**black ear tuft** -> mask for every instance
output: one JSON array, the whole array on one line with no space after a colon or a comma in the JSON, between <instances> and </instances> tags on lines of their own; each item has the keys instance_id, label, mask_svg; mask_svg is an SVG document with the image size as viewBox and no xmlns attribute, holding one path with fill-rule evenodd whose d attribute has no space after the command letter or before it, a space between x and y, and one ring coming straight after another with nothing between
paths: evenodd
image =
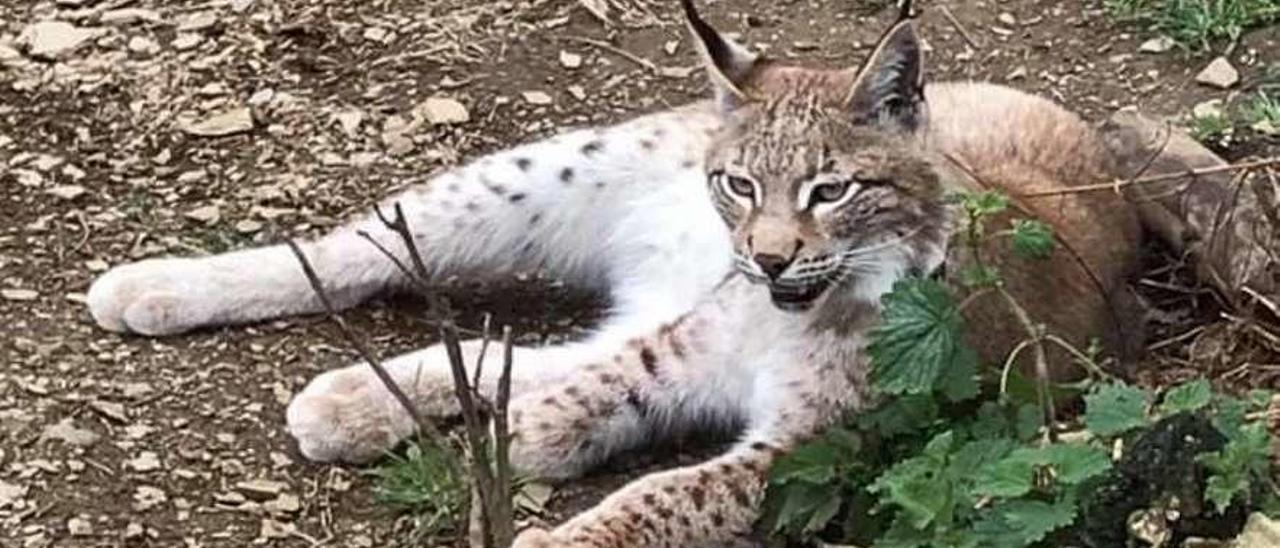
<instances>
[{"instance_id":1,"label":"black ear tuft","mask_svg":"<svg viewBox=\"0 0 1280 548\"><path fill-rule=\"evenodd\" d=\"M716 92L720 104L729 110L745 98L743 86L760 58L741 46L727 39L706 22L698 13L692 0L680 0L686 21L702 55L703 61Z\"/></svg>"},{"instance_id":2,"label":"black ear tuft","mask_svg":"<svg viewBox=\"0 0 1280 548\"><path fill-rule=\"evenodd\" d=\"M923 68L922 49L911 20L905 19L895 24L882 38L860 71L847 98L846 105L850 110L856 122L868 124L893 124L906 129L914 129L918 123L923 102Z\"/></svg>"}]
</instances>

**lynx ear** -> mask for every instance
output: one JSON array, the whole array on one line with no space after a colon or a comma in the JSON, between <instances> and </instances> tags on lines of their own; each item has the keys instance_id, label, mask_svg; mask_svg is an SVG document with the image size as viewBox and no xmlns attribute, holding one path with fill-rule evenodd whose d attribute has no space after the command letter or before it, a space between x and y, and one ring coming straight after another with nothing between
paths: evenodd
<instances>
[{"instance_id":1,"label":"lynx ear","mask_svg":"<svg viewBox=\"0 0 1280 548\"><path fill-rule=\"evenodd\" d=\"M746 99L744 85L760 58L742 46L730 41L703 20L697 11L692 0L681 0L686 22L699 49L705 66L715 91L718 103L727 110L731 110Z\"/></svg>"},{"instance_id":2,"label":"lynx ear","mask_svg":"<svg viewBox=\"0 0 1280 548\"><path fill-rule=\"evenodd\" d=\"M871 124L894 124L907 129L914 129L919 121L921 106L923 102L923 63L921 46L911 20L905 16L898 21L881 39L871 55L859 71L845 102L847 108L853 113L856 122ZM908 15L910 7L908 3L903 13Z\"/></svg>"}]
</instances>

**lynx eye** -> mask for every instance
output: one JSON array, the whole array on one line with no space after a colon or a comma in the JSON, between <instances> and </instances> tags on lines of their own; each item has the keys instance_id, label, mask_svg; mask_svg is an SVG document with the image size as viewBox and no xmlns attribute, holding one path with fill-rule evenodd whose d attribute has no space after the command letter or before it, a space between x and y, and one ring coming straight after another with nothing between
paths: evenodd
<instances>
[{"instance_id":1,"label":"lynx eye","mask_svg":"<svg viewBox=\"0 0 1280 548\"><path fill-rule=\"evenodd\" d=\"M749 180L744 178L725 174L721 172L715 174L724 189L730 193L737 196L749 199L753 199L755 194L755 185Z\"/></svg>"},{"instance_id":2,"label":"lynx eye","mask_svg":"<svg viewBox=\"0 0 1280 548\"><path fill-rule=\"evenodd\" d=\"M846 181L817 184L810 190L810 206L820 203L828 203L840 200L848 190L850 183Z\"/></svg>"}]
</instances>

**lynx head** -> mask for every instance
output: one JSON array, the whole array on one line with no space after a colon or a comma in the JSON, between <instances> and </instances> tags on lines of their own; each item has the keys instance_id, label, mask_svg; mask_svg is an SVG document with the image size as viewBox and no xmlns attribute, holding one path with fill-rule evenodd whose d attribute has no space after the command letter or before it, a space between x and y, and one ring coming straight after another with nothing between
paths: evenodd
<instances>
[{"instance_id":1,"label":"lynx head","mask_svg":"<svg viewBox=\"0 0 1280 548\"><path fill-rule=\"evenodd\" d=\"M942 261L947 222L938 175L918 150L915 129L924 122L920 46L910 19L905 16L886 33L863 66L836 71L784 66L759 57L725 38L701 19L690 0L683 0L687 21L701 49L725 126L710 148L706 162L708 186L715 205L732 232L737 268L754 281L767 284L775 305L788 310L806 310L832 288L839 287L873 301L906 272L928 273Z\"/></svg>"}]
</instances>

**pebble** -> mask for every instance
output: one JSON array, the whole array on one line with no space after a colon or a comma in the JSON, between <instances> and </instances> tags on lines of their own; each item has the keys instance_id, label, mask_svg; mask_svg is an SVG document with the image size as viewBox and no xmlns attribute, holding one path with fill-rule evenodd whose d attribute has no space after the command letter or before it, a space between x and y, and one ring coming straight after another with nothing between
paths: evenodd
<instances>
[{"instance_id":1,"label":"pebble","mask_svg":"<svg viewBox=\"0 0 1280 548\"><path fill-rule=\"evenodd\" d=\"M254 126L252 114L248 107L238 107L209 116L199 121L182 125L182 130L193 135L211 137L231 135L251 130Z\"/></svg>"},{"instance_id":2,"label":"pebble","mask_svg":"<svg viewBox=\"0 0 1280 548\"><path fill-rule=\"evenodd\" d=\"M28 26L23 32L20 41L28 46L28 55L37 58L55 60L65 56L100 34L100 30L89 28L81 28L63 21L43 21Z\"/></svg>"},{"instance_id":3,"label":"pebble","mask_svg":"<svg viewBox=\"0 0 1280 548\"><path fill-rule=\"evenodd\" d=\"M432 125L443 125L464 123L470 120L469 113L465 105L453 99L441 97L433 97L427 99L415 109L415 113Z\"/></svg>"},{"instance_id":4,"label":"pebble","mask_svg":"<svg viewBox=\"0 0 1280 548\"><path fill-rule=\"evenodd\" d=\"M1232 87L1239 82L1240 78L1238 71L1234 68L1226 58L1220 56L1211 61L1195 78L1196 82L1221 89L1227 89Z\"/></svg>"},{"instance_id":5,"label":"pebble","mask_svg":"<svg viewBox=\"0 0 1280 548\"><path fill-rule=\"evenodd\" d=\"M1163 53L1173 48L1175 43L1169 36L1161 36L1144 41L1139 47L1139 51L1143 53Z\"/></svg>"},{"instance_id":6,"label":"pebble","mask_svg":"<svg viewBox=\"0 0 1280 548\"><path fill-rule=\"evenodd\" d=\"M553 100L551 96L544 92L540 91L526 91L522 93L523 99L528 103L534 105L547 105L552 104Z\"/></svg>"}]
</instances>

